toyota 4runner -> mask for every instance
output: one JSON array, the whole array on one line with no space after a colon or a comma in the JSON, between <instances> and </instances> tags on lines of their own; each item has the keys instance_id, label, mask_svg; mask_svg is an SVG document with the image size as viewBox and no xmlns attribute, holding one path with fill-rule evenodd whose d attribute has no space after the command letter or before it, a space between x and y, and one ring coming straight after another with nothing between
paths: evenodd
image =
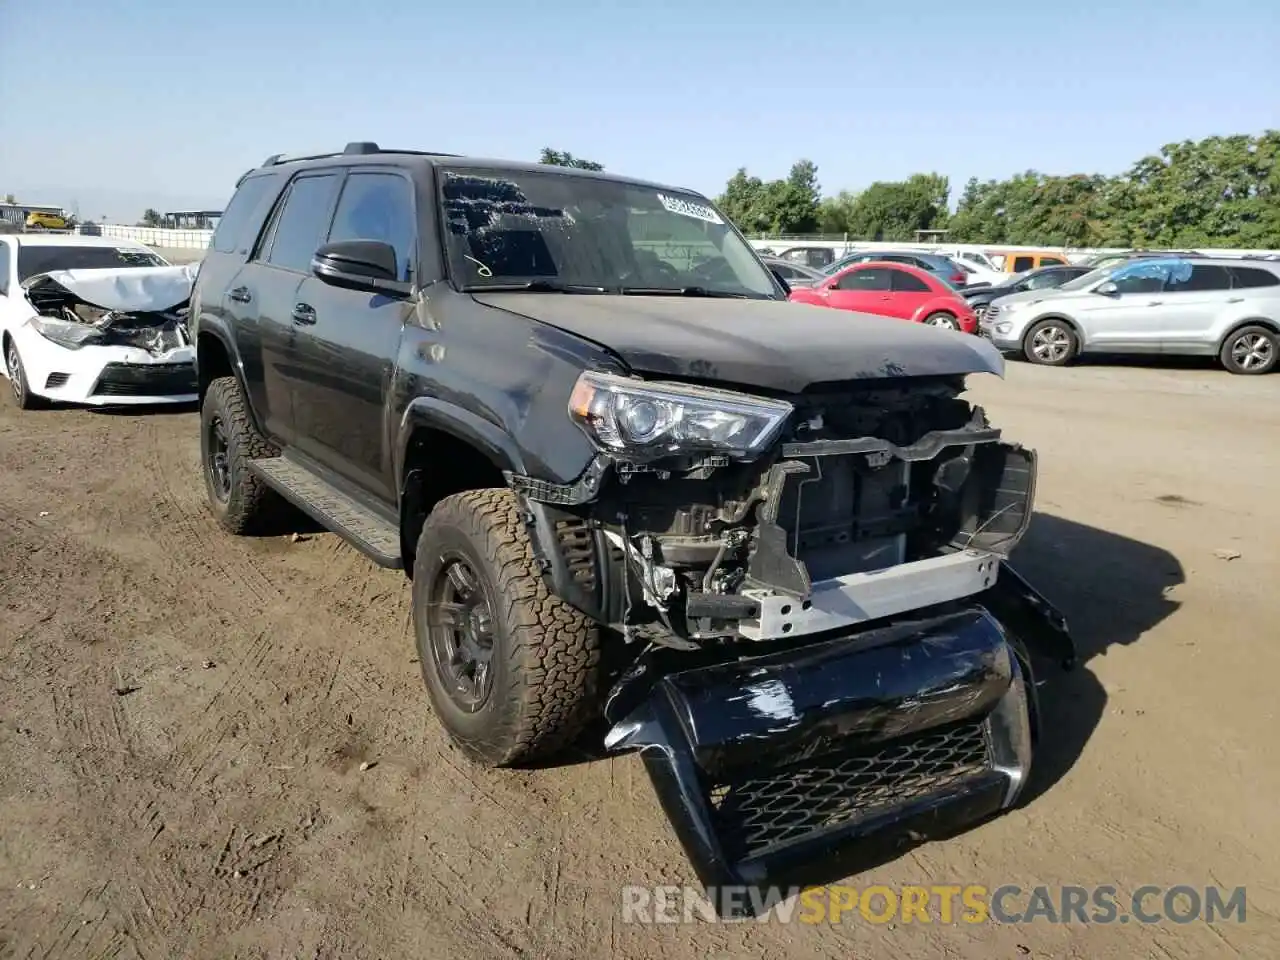
<instances>
[{"instance_id":1,"label":"toyota 4runner","mask_svg":"<svg viewBox=\"0 0 1280 960\"><path fill-rule=\"evenodd\" d=\"M1027 778L1037 729L1032 660L1074 658L1063 618L1006 563L1032 516L1035 453L1006 441L962 395L967 375L1004 372L991 344L953 332L786 302L786 289L714 205L696 193L596 172L352 145L334 155L269 160L241 178L200 269L189 312L197 355L204 476L213 513L231 533L271 530L287 500L379 563L409 574L420 665L433 709L455 743L478 763L509 766L544 757L598 728L606 750L640 750L661 801L699 877L708 888L781 882L801 875L818 855L951 831L1010 807Z\"/></svg>"}]
</instances>

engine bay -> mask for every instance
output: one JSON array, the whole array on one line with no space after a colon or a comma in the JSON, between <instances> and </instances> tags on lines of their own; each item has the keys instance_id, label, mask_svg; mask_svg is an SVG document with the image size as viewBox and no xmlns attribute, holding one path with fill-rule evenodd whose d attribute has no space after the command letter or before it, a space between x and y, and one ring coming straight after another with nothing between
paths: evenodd
<instances>
[{"instance_id":1,"label":"engine bay","mask_svg":"<svg viewBox=\"0 0 1280 960\"><path fill-rule=\"evenodd\" d=\"M768 453L748 463L720 457L673 458L637 463L613 456L591 498L575 505L527 490L525 495L555 503L556 535L574 537L577 585L583 597L599 605L599 619L661 644L693 648L724 641L783 639L857 624L977 593L994 583L1000 563L1021 537L1030 519L1035 477L1035 453L1002 441L981 410L962 399L963 381L957 378L913 378L892 383L850 383L789 398L795 411Z\"/></svg>"}]
</instances>

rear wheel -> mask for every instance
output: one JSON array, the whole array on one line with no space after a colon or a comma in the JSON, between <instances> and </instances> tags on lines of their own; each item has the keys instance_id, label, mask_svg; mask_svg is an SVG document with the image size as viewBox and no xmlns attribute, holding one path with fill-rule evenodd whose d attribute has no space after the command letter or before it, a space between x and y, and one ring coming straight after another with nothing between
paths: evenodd
<instances>
[{"instance_id":1,"label":"rear wheel","mask_svg":"<svg viewBox=\"0 0 1280 960\"><path fill-rule=\"evenodd\" d=\"M45 401L31 392L29 382L15 342L10 338L6 344L5 353L6 368L14 401L19 408L25 410L35 409L45 405Z\"/></svg>"},{"instance_id":2,"label":"rear wheel","mask_svg":"<svg viewBox=\"0 0 1280 960\"><path fill-rule=\"evenodd\" d=\"M1220 361L1230 373L1243 375L1260 375L1273 371L1280 360L1280 339L1274 331L1264 326L1255 324L1243 327L1231 333L1224 342L1220 352Z\"/></svg>"},{"instance_id":3,"label":"rear wheel","mask_svg":"<svg viewBox=\"0 0 1280 960\"><path fill-rule=\"evenodd\" d=\"M952 314L945 311L938 311L927 316L923 322L927 325L958 331L961 329L958 319Z\"/></svg>"},{"instance_id":4,"label":"rear wheel","mask_svg":"<svg viewBox=\"0 0 1280 960\"><path fill-rule=\"evenodd\" d=\"M1023 342L1025 359L1037 364L1053 366L1062 366L1069 362L1077 353L1079 345L1078 338L1069 324L1061 320L1052 318L1037 322L1028 330Z\"/></svg>"},{"instance_id":5,"label":"rear wheel","mask_svg":"<svg viewBox=\"0 0 1280 960\"><path fill-rule=\"evenodd\" d=\"M599 629L582 614L549 592L536 563L529 535L513 493L506 489L482 489L447 497L437 504L423 526L416 551L413 581L413 616L420 664L434 710L451 738L471 759L488 766L508 766L551 755L569 744L598 710Z\"/></svg>"},{"instance_id":6,"label":"rear wheel","mask_svg":"<svg viewBox=\"0 0 1280 960\"><path fill-rule=\"evenodd\" d=\"M213 380L207 391L201 409L201 447L203 470L211 510L223 528L235 534L257 533L266 529L270 521L279 517L285 503L247 468L250 460L276 456L278 451L259 432L248 415L247 406L237 380L233 376Z\"/></svg>"}]
</instances>

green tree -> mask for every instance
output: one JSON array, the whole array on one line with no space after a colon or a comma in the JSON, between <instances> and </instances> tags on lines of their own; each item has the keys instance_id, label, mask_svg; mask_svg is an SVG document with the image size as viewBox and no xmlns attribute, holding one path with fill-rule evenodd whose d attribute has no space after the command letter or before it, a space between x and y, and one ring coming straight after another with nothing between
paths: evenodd
<instances>
[{"instance_id":1,"label":"green tree","mask_svg":"<svg viewBox=\"0 0 1280 960\"><path fill-rule=\"evenodd\" d=\"M542 149L539 161L540 164L554 165L601 172L604 168L601 164L581 158L575 157L572 153L553 150L549 147Z\"/></svg>"},{"instance_id":2,"label":"green tree","mask_svg":"<svg viewBox=\"0 0 1280 960\"><path fill-rule=\"evenodd\" d=\"M917 230L939 229L946 225L948 214L949 179L935 173L913 175L905 181L880 181L873 183L849 205L845 230L857 239L900 241L914 240Z\"/></svg>"},{"instance_id":3,"label":"green tree","mask_svg":"<svg viewBox=\"0 0 1280 960\"><path fill-rule=\"evenodd\" d=\"M163 217L158 211L153 208L147 208L144 213L141 221L141 225L149 227L158 227L162 225L163 221Z\"/></svg>"},{"instance_id":4,"label":"green tree","mask_svg":"<svg viewBox=\"0 0 1280 960\"><path fill-rule=\"evenodd\" d=\"M814 232L819 227L819 190L816 167L811 161L801 160L794 164L786 179L763 182L760 178L750 176L745 168L740 168L726 185L725 191L717 200L717 204L741 231L750 234L799 234Z\"/></svg>"}]
</instances>

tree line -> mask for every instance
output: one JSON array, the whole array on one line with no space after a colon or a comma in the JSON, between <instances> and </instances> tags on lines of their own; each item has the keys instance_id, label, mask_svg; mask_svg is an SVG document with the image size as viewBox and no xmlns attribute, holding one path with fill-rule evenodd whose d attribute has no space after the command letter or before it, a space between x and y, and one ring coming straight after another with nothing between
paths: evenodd
<instances>
[{"instance_id":1,"label":"tree line","mask_svg":"<svg viewBox=\"0 0 1280 960\"><path fill-rule=\"evenodd\" d=\"M741 167L729 180L716 205L747 235L810 234L848 235L851 240L912 241L920 230L947 230L950 242L1081 247L1168 248L1189 247L1280 248L1280 129L1256 135L1217 136L1166 145L1115 177L1098 174L1055 175L1030 170L1003 180L968 180L951 212L949 178L937 173L916 173L901 181L878 181L857 192L841 191L826 197L821 192L816 164L806 158L795 163L786 178L765 181ZM600 170L601 165L547 148L540 162Z\"/></svg>"}]
</instances>

